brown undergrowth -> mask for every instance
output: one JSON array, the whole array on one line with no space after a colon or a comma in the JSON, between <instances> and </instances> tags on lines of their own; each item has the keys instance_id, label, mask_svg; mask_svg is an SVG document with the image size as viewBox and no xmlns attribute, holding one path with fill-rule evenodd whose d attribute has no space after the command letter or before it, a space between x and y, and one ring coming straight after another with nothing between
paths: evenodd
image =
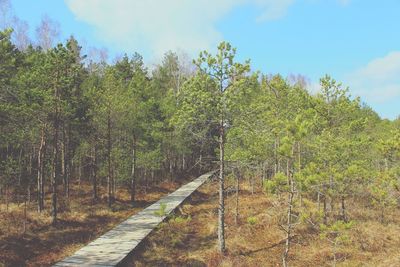
<instances>
[{"instance_id":1,"label":"brown undergrowth","mask_svg":"<svg viewBox=\"0 0 400 267\"><path fill-rule=\"evenodd\" d=\"M136 204L132 207L128 190L124 189L118 189L116 201L111 210L107 208L107 201L105 189L100 189L98 201L92 201L91 185L83 182L79 184L73 184L69 202L60 194L59 205L59 220L56 226L51 226L51 218L49 210L51 204L50 195L46 195L46 206L47 210L40 214L36 212L36 203L27 204L27 211L26 230L24 234L24 204L11 204L6 212L6 205L0 205L0 266L49 266L67 256L124 220L159 199L164 195L177 189L181 183L166 181L145 190L139 187Z\"/></svg>"},{"instance_id":2,"label":"brown undergrowth","mask_svg":"<svg viewBox=\"0 0 400 267\"><path fill-rule=\"evenodd\" d=\"M228 196L226 202L226 234L227 252L224 256L217 252L217 186L216 182L210 182L201 187L180 209L147 238L126 262L126 266L281 266L281 259L284 243L284 233L279 227L279 220L286 207L274 197L268 196L260 190L252 194L244 182L241 186L243 189L240 194L239 223L235 226L234 215L235 199L234 194ZM400 213L398 209L388 213L388 219L384 224L379 221L379 212L355 200L348 203L348 216L356 222L349 234L349 242L340 246L336 251L337 266L400 266ZM332 246L328 241L321 238L318 227L312 227L307 223L303 223L295 227L289 259L289 266L332 266Z\"/></svg>"}]
</instances>

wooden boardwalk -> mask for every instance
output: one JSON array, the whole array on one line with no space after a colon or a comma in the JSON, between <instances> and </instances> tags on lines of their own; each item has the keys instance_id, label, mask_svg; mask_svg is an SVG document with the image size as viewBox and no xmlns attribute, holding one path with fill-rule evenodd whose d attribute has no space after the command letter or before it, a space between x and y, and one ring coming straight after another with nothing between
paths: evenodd
<instances>
[{"instance_id":1,"label":"wooden boardwalk","mask_svg":"<svg viewBox=\"0 0 400 267\"><path fill-rule=\"evenodd\" d=\"M158 201L150 206L129 218L111 230L77 251L71 256L55 264L54 266L97 266L101 267L110 266L115 266L125 259L130 252L134 250L145 237L189 196L203 184L214 172L210 172L199 177L193 181L181 187L174 192L162 198ZM165 213L160 216L159 212L161 205L165 205Z\"/></svg>"}]
</instances>

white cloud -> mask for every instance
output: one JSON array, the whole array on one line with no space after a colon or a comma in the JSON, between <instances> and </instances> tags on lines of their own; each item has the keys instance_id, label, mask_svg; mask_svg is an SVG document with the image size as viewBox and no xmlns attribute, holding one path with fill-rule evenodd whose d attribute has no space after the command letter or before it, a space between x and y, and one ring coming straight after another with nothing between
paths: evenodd
<instances>
[{"instance_id":1,"label":"white cloud","mask_svg":"<svg viewBox=\"0 0 400 267\"><path fill-rule=\"evenodd\" d=\"M278 19L282 17L286 14L287 10L295 1L295 0L257 0L255 1L258 6L262 8L263 12L262 13L257 19L259 21L271 20Z\"/></svg>"},{"instance_id":2,"label":"white cloud","mask_svg":"<svg viewBox=\"0 0 400 267\"><path fill-rule=\"evenodd\" d=\"M371 61L365 66L353 72L347 76L346 80L353 94L363 97L368 102L381 104L396 97L400 97L400 51L394 51L381 58L378 58Z\"/></svg>"},{"instance_id":3,"label":"white cloud","mask_svg":"<svg viewBox=\"0 0 400 267\"><path fill-rule=\"evenodd\" d=\"M346 6L350 4L351 0L338 0L339 4L343 5L341 6Z\"/></svg>"},{"instance_id":4,"label":"white cloud","mask_svg":"<svg viewBox=\"0 0 400 267\"><path fill-rule=\"evenodd\" d=\"M234 9L246 6L251 6L259 8L259 13L255 19L259 22L263 22L278 19L286 15L288 8L299 0L111 0L65 0L66 4L78 19L91 25L95 28L97 35L107 43L127 52L139 51L148 53L152 55L159 56L168 50L174 50L183 49L192 55L196 54L201 50L214 48L224 38L216 27L217 22ZM341 4L347 5L351 0L334 0Z\"/></svg>"},{"instance_id":5,"label":"white cloud","mask_svg":"<svg viewBox=\"0 0 400 267\"><path fill-rule=\"evenodd\" d=\"M169 50L184 49L192 54L204 49L210 49L223 39L222 34L216 29L216 23L235 8L246 5L252 5L261 8L260 15L256 20L270 20L277 19L285 15L287 8L296 0L167 0L83 0L65 0L68 6L78 19L94 26L98 35L109 43L115 45L120 49L130 52L134 50L145 50L151 54L160 55Z\"/></svg>"}]
</instances>

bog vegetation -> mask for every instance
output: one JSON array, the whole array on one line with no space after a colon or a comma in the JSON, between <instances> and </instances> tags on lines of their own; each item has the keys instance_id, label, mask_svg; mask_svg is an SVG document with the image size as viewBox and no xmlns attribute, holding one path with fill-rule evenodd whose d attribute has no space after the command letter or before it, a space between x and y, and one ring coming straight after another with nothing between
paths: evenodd
<instances>
[{"instance_id":1,"label":"bog vegetation","mask_svg":"<svg viewBox=\"0 0 400 267\"><path fill-rule=\"evenodd\" d=\"M122 188L129 190L132 205L135 201L137 184L215 168L219 168L218 243L220 252L226 252L225 239L225 175L229 174L237 180L235 192L239 193L239 179L249 178L254 188L261 180L264 192L285 205L285 220L279 222L285 238L281 261L284 266L288 266L293 234L299 224L308 224L320 233L321 238L332 244L333 255L357 222L347 211L348 202L362 199L363 209L379 210L382 225L388 222L387 213L399 208L400 192L400 120L389 121L381 118L358 98L350 96L348 89L328 75L320 78L321 91L312 95L307 89L308 85L302 76L267 75L251 69L250 62L238 63L235 58L237 52L229 43L221 42L215 54L204 52L192 63L172 52L166 53L161 63L148 70L139 54L121 57L113 64L83 56L79 43L71 36L66 42L55 45L22 45L12 40L12 28L0 31L0 182L3 213L7 213L9 203L35 203L37 209L24 212L39 212L49 211L54 225L58 222L60 201L68 203L71 192L71 182L85 181L91 184L91 193L94 200L101 198L99 187L104 188L108 207L113 208L116 192ZM249 225L259 224L257 218L251 217L246 220ZM46 205L45 197L51 193L51 205Z\"/></svg>"}]
</instances>

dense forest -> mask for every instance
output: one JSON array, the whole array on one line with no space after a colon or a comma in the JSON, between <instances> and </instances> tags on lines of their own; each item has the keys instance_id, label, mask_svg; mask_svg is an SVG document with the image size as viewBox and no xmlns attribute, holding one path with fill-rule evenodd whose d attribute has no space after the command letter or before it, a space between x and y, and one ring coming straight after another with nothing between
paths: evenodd
<instances>
[{"instance_id":1,"label":"dense forest","mask_svg":"<svg viewBox=\"0 0 400 267\"><path fill-rule=\"evenodd\" d=\"M45 42L40 45L22 45L13 39L13 29L4 29L0 34L0 193L3 203L1 213L7 213L10 203L28 204L28 212L47 213L53 225L57 225L61 206L67 205L71 194L71 183L90 183L92 200L101 201L105 198L104 207L112 210L118 190L129 190L131 203L135 203L138 185L156 184L162 181L218 169L219 210L218 223L218 243L220 252L226 251L224 228L226 179L233 179L238 188L240 181L247 179L252 187L262 187L263 192L286 205L283 218L279 223L285 236L285 242L281 257L284 266L288 265L292 237L299 224L307 224L314 228L336 248L346 239L346 234L357 221L347 212L348 202L362 200L364 209L379 210L381 222L385 223L387 213L400 207L400 120L381 119L375 112L358 98L350 95L348 88L327 75L320 80L321 90L315 94L308 91L309 85L304 77L265 74L251 68L250 61L237 63L235 50L229 43L221 42L215 54L204 51L192 62L174 52L168 52L159 64L148 68L139 53L122 56L112 64L103 59L87 58L77 40L72 36L65 42L53 46Z\"/></svg>"}]
</instances>

